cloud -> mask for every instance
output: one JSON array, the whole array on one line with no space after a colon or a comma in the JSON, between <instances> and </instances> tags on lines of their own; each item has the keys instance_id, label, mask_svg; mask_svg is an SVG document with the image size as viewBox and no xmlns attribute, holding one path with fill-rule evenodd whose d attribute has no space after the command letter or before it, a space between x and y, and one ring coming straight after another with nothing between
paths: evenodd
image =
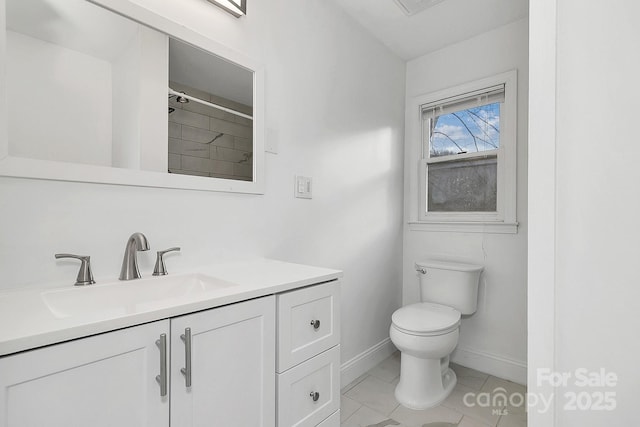
<instances>
[{"instance_id":1,"label":"cloud","mask_svg":"<svg viewBox=\"0 0 640 427\"><path fill-rule=\"evenodd\" d=\"M459 111L456 115L448 114L439 117L434 130L435 132L431 140L433 148L441 152L458 152L460 149L471 152L476 151L476 143L479 150L490 149L499 142L499 132L495 129L499 129L499 108L496 104ZM477 138L474 142L474 136Z\"/></svg>"}]
</instances>

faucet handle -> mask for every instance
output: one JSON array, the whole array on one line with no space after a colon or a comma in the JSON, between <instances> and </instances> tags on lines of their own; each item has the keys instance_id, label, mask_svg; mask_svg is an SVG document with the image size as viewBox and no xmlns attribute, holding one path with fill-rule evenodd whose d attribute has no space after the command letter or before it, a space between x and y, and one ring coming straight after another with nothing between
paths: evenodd
<instances>
[{"instance_id":1,"label":"faucet handle","mask_svg":"<svg viewBox=\"0 0 640 427\"><path fill-rule=\"evenodd\" d=\"M61 254L55 254L55 259L66 258L71 258L80 260L81 262L80 270L79 270L76 281L75 286L81 286L95 284L92 273L90 263L90 256L85 256L63 253Z\"/></svg>"},{"instance_id":2,"label":"faucet handle","mask_svg":"<svg viewBox=\"0 0 640 427\"><path fill-rule=\"evenodd\" d=\"M176 251L180 251L180 247L174 247L161 251L157 251L157 257L154 269L153 276L159 276L168 274L166 268L163 257L165 253Z\"/></svg>"}]
</instances>

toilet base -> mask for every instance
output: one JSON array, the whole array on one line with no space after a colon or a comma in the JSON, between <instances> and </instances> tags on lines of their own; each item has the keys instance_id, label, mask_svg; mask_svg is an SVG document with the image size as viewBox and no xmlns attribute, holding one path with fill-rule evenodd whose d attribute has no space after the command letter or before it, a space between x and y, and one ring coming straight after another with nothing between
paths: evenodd
<instances>
[{"instance_id":1,"label":"toilet base","mask_svg":"<svg viewBox=\"0 0 640 427\"><path fill-rule=\"evenodd\" d=\"M395 396L399 403L410 409L419 410L427 409L436 406L444 401L450 394L457 383L457 379L456 375L452 369L448 368L442 373L441 359L426 359L414 357L403 352L401 355L401 371L400 380L395 391Z\"/></svg>"}]
</instances>

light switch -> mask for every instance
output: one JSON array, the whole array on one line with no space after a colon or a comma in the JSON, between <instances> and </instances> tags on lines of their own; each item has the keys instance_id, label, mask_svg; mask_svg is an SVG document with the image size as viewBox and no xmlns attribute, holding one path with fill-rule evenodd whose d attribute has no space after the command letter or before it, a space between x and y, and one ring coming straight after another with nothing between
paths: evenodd
<instances>
[{"instance_id":1,"label":"light switch","mask_svg":"<svg viewBox=\"0 0 640 427\"><path fill-rule=\"evenodd\" d=\"M297 198L301 198L312 199L312 178L310 177L299 176L295 176L295 180L294 195Z\"/></svg>"}]
</instances>

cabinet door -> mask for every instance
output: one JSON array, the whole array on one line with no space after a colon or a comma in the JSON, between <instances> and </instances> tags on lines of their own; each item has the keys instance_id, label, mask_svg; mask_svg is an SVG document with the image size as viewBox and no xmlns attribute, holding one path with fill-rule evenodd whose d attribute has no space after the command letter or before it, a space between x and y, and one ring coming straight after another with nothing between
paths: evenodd
<instances>
[{"instance_id":1,"label":"cabinet door","mask_svg":"<svg viewBox=\"0 0 640 427\"><path fill-rule=\"evenodd\" d=\"M161 333L168 334L169 321L159 321L148 324L50 346L0 358L0 427L111 427L115 426L146 427L168 426L169 403L168 396L162 398L156 377L160 372L160 348L155 344Z\"/></svg>"},{"instance_id":2,"label":"cabinet door","mask_svg":"<svg viewBox=\"0 0 640 427\"><path fill-rule=\"evenodd\" d=\"M171 426L176 427L222 426L227 427L275 427L275 298L270 296L171 319L171 352L172 356L171 371ZM186 387L187 375L191 375L191 385ZM189 333L191 346L189 352L187 344ZM187 368L190 363L190 373Z\"/></svg>"}]
</instances>

